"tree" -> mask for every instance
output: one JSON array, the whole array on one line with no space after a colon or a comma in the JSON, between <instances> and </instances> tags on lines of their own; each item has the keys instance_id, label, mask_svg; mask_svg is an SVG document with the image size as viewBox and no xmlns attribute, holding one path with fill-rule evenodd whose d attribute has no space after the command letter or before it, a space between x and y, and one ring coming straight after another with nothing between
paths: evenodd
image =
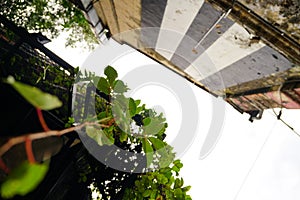
<instances>
[{"instance_id":1,"label":"tree","mask_svg":"<svg viewBox=\"0 0 300 200\"><path fill-rule=\"evenodd\" d=\"M183 178L179 177L179 172L183 165L179 160L174 160L175 154L172 147L164 141L167 124L163 115L147 108L145 104L141 104L141 100L137 100L124 96L128 88L124 82L117 79L119 73L109 65L104 71L105 77L100 77L90 73L83 73L77 80L82 81L90 87L94 87L95 93L89 93L86 97L92 96L95 103L88 103L96 110L91 114L86 112L87 107L76 106L78 110L74 110L75 118L70 117L65 130L49 130L40 110L50 110L63 105L58 98L33 87L14 80L11 76L5 81L16 90L31 104L37 109L40 122L45 132L23 135L12 138L0 147L0 158L7 151L16 144L24 142L25 143L28 160L10 172L6 170L8 177L2 184L0 190L2 197L10 198L16 195L25 195L36 187L47 173L48 163L37 163L32 152L31 141L37 139L53 136L61 136L77 129L82 142L87 139L91 141L88 148L97 149L102 161L101 163L87 153L82 160L86 160L85 170L80 173L80 180L88 185L94 182L99 189L104 199L140 199L171 200L175 199L182 200L188 200L192 198L187 193L191 186L184 186ZM119 168L114 170L109 164L111 159ZM5 168L3 161L0 166L4 170ZM112 188L116 185L120 188ZM113 185L113 181L118 184Z\"/></svg>"},{"instance_id":2,"label":"tree","mask_svg":"<svg viewBox=\"0 0 300 200\"><path fill-rule=\"evenodd\" d=\"M48 37L54 39L63 31L70 33L67 39L66 46L70 46L73 47L79 43L84 41L89 48L93 48L98 42L87 20L86 20L82 11L69 1L67 0L54 0L50 1L46 0L12 0L8 1L2 1L0 4L0 14L6 16L10 20L14 22L18 25L30 31L35 32L40 32L44 34Z\"/></svg>"}]
</instances>

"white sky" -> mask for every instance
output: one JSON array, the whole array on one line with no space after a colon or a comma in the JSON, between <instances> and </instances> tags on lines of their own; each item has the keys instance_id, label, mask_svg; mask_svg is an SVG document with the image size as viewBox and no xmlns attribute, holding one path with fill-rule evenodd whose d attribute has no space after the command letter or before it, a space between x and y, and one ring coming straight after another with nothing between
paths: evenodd
<instances>
[{"instance_id":1,"label":"white sky","mask_svg":"<svg viewBox=\"0 0 300 200\"><path fill-rule=\"evenodd\" d=\"M200 151L211 124L215 125L217 119L212 112L212 96L191 84L186 83L191 87L197 101L199 114L198 119L198 127L196 135L190 147L181 158L184 166L181 172L186 184L192 186L190 193L193 199L218 200L230 200L234 199L243 200L280 200L284 199L293 200L300 200L300 137L296 136L291 130L278 121L271 111L265 111L262 120L252 122L248 122L249 115L241 114L229 105L225 104L226 114L219 140L212 152L205 159L199 160ZM63 39L60 38L46 45L46 46L74 66L85 64L87 68L97 71L101 62L110 61L111 65L118 70L120 77L124 76L136 67L143 66L149 64L158 65L152 60L136 52L130 52L117 58L110 56L112 51L119 55L129 47L109 43L97 49L96 54L81 50L65 48ZM149 84L134 91L133 96L139 98L148 105L162 107L166 115L169 126L167 139L172 143L178 132L182 120L181 116L183 107L178 99L179 94L175 94L166 87ZM300 132L300 125L299 120L300 114L299 110L283 110L282 118L292 126L296 131Z\"/></svg>"}]
</instances>

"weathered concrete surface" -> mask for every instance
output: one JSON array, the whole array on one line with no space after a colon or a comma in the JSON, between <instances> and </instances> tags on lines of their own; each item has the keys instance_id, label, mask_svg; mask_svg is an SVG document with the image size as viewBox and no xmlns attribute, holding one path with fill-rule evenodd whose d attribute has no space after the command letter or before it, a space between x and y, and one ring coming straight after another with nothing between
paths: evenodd
<instances>
[{"instance_id":1,"label":"weathered concrete surface","mask_svg":"<svg viewBox=\"0 0 300 200\"><path fill-rule=\"evenodd\" d=\"M206 38L204 38L200 45L196 47L197 43L201 40L208 30L218 19L222 13L216 10L208 3L204 2L204 3L185 35L173 56L171 62L179 67L184 70L187 68L208 48L225 32L235 23L227 18L221 20L215 28L208 34Z\"/></svg>"},{"instance_id":2,"label":"weathered concrete surface","mask_svg":"<svg viewBox=\"0 0 300 200\"><path fill-rule=\"evenodd\" d=\"M292 63L289 62L286 58L276 51L268 46L264 46L264 47L257 51L235 62L229 66L221 70L216 74L212 75L201 81L205 82L209 82L210 89L214 91L216 90L220 90L231 87L231 86L242 85L247 82L252 81L255 83L261 79L270 76L279 72L283 72L293 67ZM218 79L219 76L222 79ZM256 87L252 87L253 90Z\"/></svg>"},{"instance_id":3,"label":"weathered concrete surface","mask_svg":"<svg viewBox=\"0 0 300 200\"><path fill-rule=\"evenodd\" d=\"M295 40L300 44L300 1L298 0L258 0L260 1L254 0L238 0L252 10L260 16L284 32Z\"/></svg>"},{"instance_id":4,"label":"weathered concrete surface","mask_svg":"<svg viewBox=\"0 0 300 200\"><path fill-rule=\"evenodd\" d=\"M274 48L278 51L282 53L290 60L296 64L300 65L300 44L277 28L273 25L267 22L262 18L249 9L244 5L238 1L233 4L233 0L206 0L213 5L216 9L227 10L231 9L229 17L246 27L252 34L256 35L267 44Z\"/></svg>"},{"instance_id":5,"label":"weathered concrete surface","mask_svg":"<svg viewBox=\"0 0 300 200\"><path fill-rule=\"evenodd\" d=\"M230 87L229 87L224 90L223 89L223 94L227 96L227 97L236 96L241 96L254 90L262 88L269 88L270 91L277 91L283 84L289 80L300 80L300 67L294 67L290 69L282 72L271 74L270 76L266 77L260 79L247 82ZM222 91L220 91L216 93L222 93ZM299 86L295 87L296 88Z\"/></svg>"},{"instance_id":6,"label":"weathered concrete surface","mask_svg":"<svg viewBox=\"0 0 300 200\"><path fill-rule=\"evenodd\" d=\"M164 14L167 2L167 0L160 0L158 5L156 1L150 0L141 0L142 5L141 22L141 28L142 26L141 35L141 40L145 47L151 48L155 49L156 44Z\"/></svg>"}]
</instances>

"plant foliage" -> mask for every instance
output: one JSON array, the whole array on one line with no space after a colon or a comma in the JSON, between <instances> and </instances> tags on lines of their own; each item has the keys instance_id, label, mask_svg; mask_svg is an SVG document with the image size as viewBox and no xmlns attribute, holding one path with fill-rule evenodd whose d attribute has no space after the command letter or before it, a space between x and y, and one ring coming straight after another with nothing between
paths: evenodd
<instances>
[{"instance_id":1,"label":"plant foliage","mask_svg":"<svg viewBox=\"0 0 300 200\"><path fill-rule=\"evenodd\" d=\"M106 158L104 160L111 159L115 154L118 158L118 165L123 166L126 171L122 172L133 179L132 184L128 184L122 191L122 199L153 199L157 200L168 199L188 200L192 198L187 193L191 186L184 186L183 180L179 175L180 169L184 166L179 160L175 160L175 154L172 147L164 141L166 135L165 132L167 125L166 120L161 113L156 113L155 110L146 108L146 105L141 103L141 100L136 100L125 95L129 89L123 81L117 79L118 75L117 71L113 67L109 66L105 68L103 77L96 76L92 73L85 72L80 74L78 81L84 81L88 86L93 86L96 92L88 95L92 95L95 101L93 114L85 113L88 108L78 106L78 111L73 111L83 118L75 118L70 117L66 127L82 123L89 122L90 124L85 127L84 132L88 138L94 142L98 148L107 149L100 155ZM2 183L1 190L2 197L12 197L17 194L24 195L33 190L42 179L47 170L43 165L25 163L18 168L8 176L6 182ZM12 86L29 102L34 106L41 109L53 109L60 105L59 100L54 96L42 92L36 88L17 82L11 77L6 81ZM93 177L92 173L98 174L98 166L106 163L97 163L96 165L86 164L88 170L80 173L81 175L80 181L86 183L90 183L98 177ZM130 158L127 154L118 154L118 148L132 153ZM112 198L113 194L101 194L107 198ZM100 176L107 176L107 174L100 174ZM103 188L109 188L108 184ZM81 89L79 88L77 92L80 93ZM33 178L33 173L37 176ZM18 183L13 187L13 183ZM26 184L26 188L21 186ZM118 176L116 171L115 176Z\"/></svg>"},{"instance_id":2,"label":"plant foliage","mask_svg":"<svg viewBox=\"0 0 300 200\"><path fill-rule=\"evenodd\" d=\"M55 96L48 93L43 92L39 89L35 87L30 86L14 80L15 79L11 76L10 75L7 79L7 83L9 84L16 90L30 103L35 107L44 110L49 110L57 108L62 106L62 102Z\"/></svg>"},{"instance_id":3,"label":"plant foliage","mask_svg":"<svg viewBox=\"0 0 300 200\"><path fill-rule=\"evenodd\" d=\"M179 172L183 165L179 160L175 160L170 166L162 168L156 171L150 172L139 176L135 183L133 188L127 188L124 195L123 199L125 200L129 199L136 200L141 200L145 199L154 200L183 200L183 199L187 200L191 200L191 197L186 193L190 190L190 186L183 187L184 183L183 178L178 177Z\"/></svg>"},{"instance_id":4,"label":"plant foliage","mask_svg":"<svg viewBox=\"0 0 300 200\"><path fill-rule=\"evenodd\" d=\"M0 191L3 198L11 198L15 196L16 195L25 195L35 189L45 176L48 170L48 165L47 163L39 164L33 164L28 162L24 162L10 173L4 182L2 183Z\"/></svg>"},{"instance_id":5,"label":"plant foliage","mask_svg":"<svg viewBox=\"0 0 300 200\"><path fill-rule=\"evenodd\" d=\"M67 40L66 45L74 47L78 42L86 42L89 48L93 48L98 42L82 12L73 4L68 0L54 0L50 1L46 0L11 0L9 1L2 1L0 4L0 14L6 16L10 20L14 22L18 25L27 29L28 30L36 32L41 32L47 36L51 38L56 38L63 30L69 33Z\"/></svg>"},{"instance_id":6,"label":"plant foliage","mask_svg":"<svg viewBox=\"0 0 300 200\"><path fill-rule=\"evenodd\" d=\"M117 79L118 75L117 71L109 65L104 71L105 76L99 78L93 74L89 74L90 79L84 76L80 78L85 81L89 79L97 88L101 92L109 97L102 108L96 111L98 114L98 119L113 117L114 121L109 128L102 129L104 131L89 130L88 135L100 145L117 145L121 147L127 146L141 146L140 152L130 148L126 150L135 152L138 154L141 153L145 155L146 161L144 173L138 175L132 187L126 189L124 193L123 199L181 199L192 199L187 193L191 186L184 186L184 180L179 176L179 172L183 165L179 160L174 160L175 154L172 147L165 142L165 131L168 126L165 119L161 113L156 113L155 110L146 108L146 105L141 103L141 100L136 100L130 97L126 97L125 93L129 90L126 84L122 81ZM107 139L103 143L103 138Z\"/></svg>"}]
</instances>

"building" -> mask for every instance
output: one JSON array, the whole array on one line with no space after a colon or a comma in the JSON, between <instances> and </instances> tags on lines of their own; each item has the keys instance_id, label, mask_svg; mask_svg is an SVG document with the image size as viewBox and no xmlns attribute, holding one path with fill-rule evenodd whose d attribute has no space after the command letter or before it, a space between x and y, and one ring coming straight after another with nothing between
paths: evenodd
<instances>
[{"instance_id":1,"label":"building","mask_svg":"<svg viewBox=\"0 0 300 200\"><path fill-rule=\"evenodd\" d=\"M213 95L222 97L240 112L247 112L253 117L259 118L264 109L277 108L300 109L299 79L300 75L300 44L299 21L297 17L297 5L288 5L295 10L289 11L293 17L290 21L286 13L282 14L282 10L285 5L280 5L278 0L268 9L264 8L263 1L256 6L251 0L241 0L237 1L225 0L216 1L212 0L163 0L159 1L145 0L103 0L97 1L83 0L76 3L87 13L87 17L93 27L97 26L96 21L101 24L100 37L103 41L103 35L110 36L121 44L127 44L162 64ZM95 33L99 36L99 31Z\"/></svg>"},{"instance_id":2,"label":"building","mask_svg":"<svg viewBox=\"0 0 300 200\"><path fill-rule=\"evenodd\" d=\"M58 109L45 113L53 123L53 127L64 127L64 124L71 112L71 91L74 80L75 70L72 66L59 57L43 45L46 42L50 41L40 33L28 33L26 29L17 26L0 14L0 75L1 79L7 78L8 76L12 76L17 80L40 88L44 91L55 95L66 105ZM3 92L3 100L1 106L2 111L0 117L7 122L5 125L1 126L1 135L17 135L30 132L30 126L26 126L26 124L31 124L32 120L31 116L36 114L31 112L32 108L15 93L11 91L11 89L8 85L1 82L0 85ZM18 121L16 121L16 113L18 113ZM23 128L23 125L29 129Z\"/></svg>"},{"instance_id":3,"label":"building","mask_svg":"<svg viewBox=\"0 0 300 200\"><path fill-rule=\"evenodd\" d=\"M54 130L64 128L65 123L64 119L70 115L70 111L67 105L71 105L71 89L74 77L74 68L44 46L43 44L49 40L41 34L37 33L29 33L23 28L18 27L13 23L0 14L0 77L3 81L8 75L12 76L16 79L30 85L36 86L42 90L58 96L65 105L59 109L43 112L44 118L50 128ZM79 155L80 148L69 149L63 146L63 138L55 137L49 137L34 141L32 145L36 161L40 162L46 154L51 155L55 155L52 160L48 174L44 180L36 190L25 196L17 196L13 199L60 199L56 196L63 196L68 194L69 190L61 188L62 181L64 185L72 183L76 189L80 186L74 184L77 180L76 161ZM31 105L10 86L2 81L0 82L1 96L1 103L0 107L1 111L0 118L2 122L0 130L0 145L6 144L8 137L37 132L39 132L43 130L40 124L34 107ZM18 166L27 158L24 144L18 144L6 152L1 157L1 162L5 164L9 169L13 169ZM7 177L4 168L0 167L0 183ZM54 80L59 76L64 80ZM55 193L58 185L59 192ZM84 186L81 191L87 190ZM71 81L69 85L68 79ZM67 180L65 176L69 177Z\"/></svg>"}]
</instances>

